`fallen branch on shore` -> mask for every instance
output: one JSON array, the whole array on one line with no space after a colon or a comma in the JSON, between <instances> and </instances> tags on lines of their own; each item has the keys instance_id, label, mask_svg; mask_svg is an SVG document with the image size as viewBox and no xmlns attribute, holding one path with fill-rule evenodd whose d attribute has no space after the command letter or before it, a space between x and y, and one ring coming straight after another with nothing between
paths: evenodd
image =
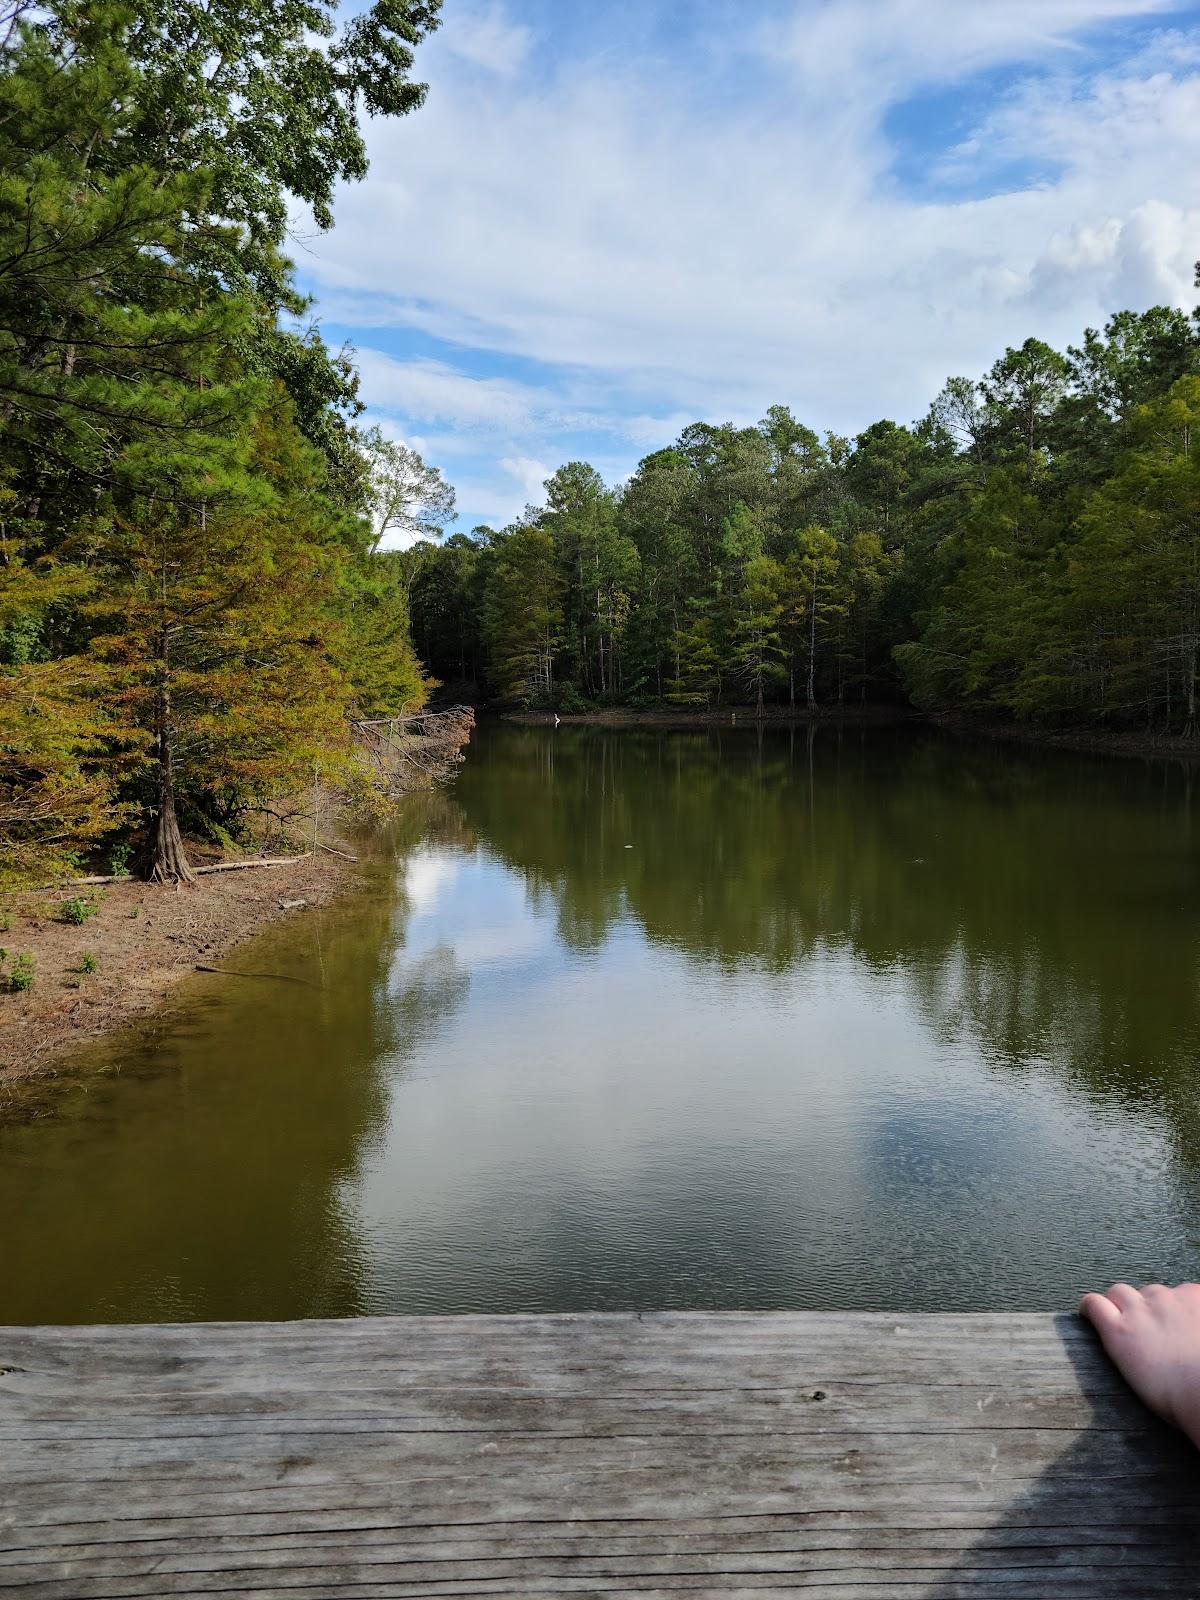
<instances>
[{"instance_id":1,"label":"fallen branch on shore","mask_svg":"<svg viewBox=\"0 0 1200 1600\"><path fill-rule=\"evenodd\" d=\"M311 857L311 852L306 852L300 855L269 858L259 858L252 860L221 863L194 868L197 875L217 873L258 868L272 868L289 866Z\"/></svg>"},{"instance_id":2,"label":"fallen branch on shore","mask_svg":"<svg viewBox=\"0 0 1200 1600\"><path fill-rule=\"evenodd\" d=\"M474 711L469 707L456 707L445 710L405 716L359 720L352 724L359 748L375 770L377 782L385 792L400 793L413 787L430 787L448 778L460 762L474 726Z\"/></svg>"},{"instance_id":3,"label":"fallen branch on shore","mask_svg":"<svg viewBox=\"0 0 1200 1600\"><path fill-rule=\"evenodd\" d=\"M253 860L213 864L192 869L195 875L212 874L231 871L283 867L311 858L311 851L300 855L270 858L258 858ZM114 883L135 881L129 873L109 875L94 875L68 880L69 885L74 887L106 885Z\"/></svg>"},{"instance_id":4,"label":"fallen branch on shore","mask_svg":"<svg viewBox=\"0 0 1200 1600\"><path fill-rule=\"evenodd\" d=\"M281 868L312 859L313 852L309 851L300 854L278 857L266 857L243 861L226 862L197 867L192 870L197 876L261 868ZM128 873L109 875L94 875L67 880L70 887L96 886L133 881ZM359 858L325 844L318 847L349 862L357 864Z\"/></svg>"},{"instance_id":5,"label":"fallen branch on shore","mask_svg":"<svg viewBox=\"0 0 1200 1600\"><path fill-rule=\"evenodd\" d=\"M348 862L355 864L359 863L359 857L353 855L321 842L319 848Z\"/></svg>"}]
</instances>

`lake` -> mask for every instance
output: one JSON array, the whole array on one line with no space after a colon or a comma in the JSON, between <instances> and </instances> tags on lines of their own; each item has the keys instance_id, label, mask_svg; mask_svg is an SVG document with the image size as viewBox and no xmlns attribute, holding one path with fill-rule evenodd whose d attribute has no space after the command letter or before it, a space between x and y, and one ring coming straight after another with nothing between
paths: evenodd
<instances>
[{"instance_id":1,"label":"lake","mask_svg":"<svg viewBox=\"0 0 1200 1600\"><path fill-rule=\"evenodd\" d=\"M1071 1307L1085 1287L1200 1274L1200 891L1191 776L1181 767L969 743L926 729L608 730L482 724L452 789L410 799L354 894L329 911L295 919L236 951L229 967L296 978L196 978L170 1018L90 1049L52 1117L0 1129L0 1322L207 1319L634 1308L1042 1309Z\"/></svg>"}]
</instances>

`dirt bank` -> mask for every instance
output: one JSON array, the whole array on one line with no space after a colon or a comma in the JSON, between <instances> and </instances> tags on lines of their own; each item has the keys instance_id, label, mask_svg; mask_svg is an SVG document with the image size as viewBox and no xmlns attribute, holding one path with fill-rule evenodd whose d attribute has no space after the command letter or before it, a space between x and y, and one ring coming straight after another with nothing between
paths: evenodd
<instances>
[{"instance_id":1,"label":"dirt bank","mask_svg":"<svg viewBox=\"0 0 1200 1600\"><path fill-rule=\"evenodd\" d=\"M254 832L258 854L289 857L283 865L204 872L223 864L211 848L189 841L187 858L204 873L194 885L162 888L129 879L13 894L0 904L0 1115L15 1108L18 1085L54 1077L64 1056L82 1044L162 1005L174 986L186 975L208 966L269 923L328 904L358 877L355 859L327 842L343 832L348 817L338 796L318 791L297 797L293 823L266 822ZM441 786L455 774L475 722L469 706L356 723L356 736L379 793L391 799ZM323 842L315 856L304 848L318 829Z\"/></svg>"},{"instance_id":2,"label":"dirt bank","mask_svg":"<svg viewBox=\"0 0 1200 1600\"><path fill-rule=\"evenodd\" d=\"M88 1040L159 1007L174 985L201 965L209 965L266 924L329 903L354 879L355 866L335 855L298 856L286 866L205 875L190 887L163 888L128 879L97 887L75 887L19 894L6 906L0 942L7 952L0 982L0 1110L17 1083L53 1075L63 1055ZM8 993L8 979L26 955L35 962L33 985L24 992ZM64 920L67 903L84 898L95 907L81 924Z\"/></svg>"}]
</instances>

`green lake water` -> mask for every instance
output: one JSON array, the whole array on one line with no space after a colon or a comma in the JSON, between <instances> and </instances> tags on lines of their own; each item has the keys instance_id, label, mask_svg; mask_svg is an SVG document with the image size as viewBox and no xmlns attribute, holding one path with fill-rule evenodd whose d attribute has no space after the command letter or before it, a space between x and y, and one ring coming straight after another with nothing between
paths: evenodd
<instances>
[{"instance_id":1,"label":"green lake water","mask_svg":"<svg viewBox=\"0 0 1200 1600\"><path fill-rule=\"evenodd\" d=\"M90 1051L50 1117L0 1128L0 1322L237 1318L632 1308L1047 1309L1115 1278L1200 1276L1200 887L1192 780L1182 768L961 743L926 731L627 731L482 725L453 789L413 799L352 897L243 946L229 965L308 981L198 977L170 1018Z\"/></svg>"}]
</instances>

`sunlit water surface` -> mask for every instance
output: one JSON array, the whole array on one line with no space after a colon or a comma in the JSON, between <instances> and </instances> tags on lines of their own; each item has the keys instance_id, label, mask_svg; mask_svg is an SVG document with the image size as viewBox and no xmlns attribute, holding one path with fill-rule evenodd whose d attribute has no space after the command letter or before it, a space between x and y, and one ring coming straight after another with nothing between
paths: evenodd
<instances>
[{"instance_id":1,"label":"sunlit water surface","mask_svg":"<svg viewBox=\"0 0 1200 1600\"><path fill-rule=\"evenodd\" d=\"M52 1118L0 1130L0 1322L228 1318L666 1307L991 1309L1061 1307L1102 1281L1200 1274L1200 896L1190 779L1181 769L969 745L921 731L619 731L482 726L452 791L413 799L358 895L244 946L231 966L309 980L200 979L170 1021L93 1050Z\"/></svg>"}]
</instances>

